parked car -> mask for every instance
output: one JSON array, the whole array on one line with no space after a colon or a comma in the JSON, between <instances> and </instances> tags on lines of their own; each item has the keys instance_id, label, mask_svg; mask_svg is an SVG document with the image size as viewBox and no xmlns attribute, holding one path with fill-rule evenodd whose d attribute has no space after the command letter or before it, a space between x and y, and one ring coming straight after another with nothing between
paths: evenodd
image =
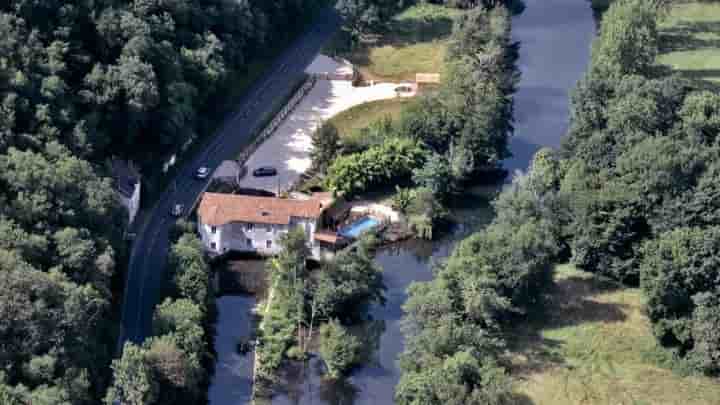
<instances>
[{"instance_id":1,"label":"parked car","mask_svg":"<svg viewBox=\"0 0 720 405\"><path fill-rule=\"evenodd\" d=\"M175 217L179 217L182 216L184 210L184 206L181 204L175 204L171 209L170 214Z\"/></svg>"},{"instance_id":2,"label":"parked car","mask_svg":"<svg viewBox=\"0 0 720 405\"><path fill-rule=\"evenodd\" d=\"M205 179L209 176L210 172L209 168L204 166L197 169L195 176L198 179Z\"/></svg>"},{"instance_id":3,"label":"parked car","mask_svg":"<svg viewBox=\"0 0 720 405\"><path fill-rule=\"evenodd\" d=\"M253 172L253 176L258 177L262 177L273 176L277 175L277 171L276 168L268 166L263 166L265 167L260 167L254 170Z\"/></svg>"}]
</instances>

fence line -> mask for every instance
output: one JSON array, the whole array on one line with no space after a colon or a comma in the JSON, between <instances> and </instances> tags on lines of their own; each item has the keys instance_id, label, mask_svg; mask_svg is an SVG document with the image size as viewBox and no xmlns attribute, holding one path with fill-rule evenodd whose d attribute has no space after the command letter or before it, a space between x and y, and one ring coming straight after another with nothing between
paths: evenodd
<instances>
[{"instance_id":1,"label":"fence line","mask_svg":"<svg viewBox=\"0 0 720 405\"><path fill-rule=\"evenodd\" d=\"M260 135L249 144L237 160L240 166L243 167L251 155L258 149L260 145L272 135L284 121L294 110L308 93L312 90L316 83L317 78L311 75L305 82L289 100L286 104L260 133ZM238 184L241 178L238 177Z\"/></svg>"}]
</instances>

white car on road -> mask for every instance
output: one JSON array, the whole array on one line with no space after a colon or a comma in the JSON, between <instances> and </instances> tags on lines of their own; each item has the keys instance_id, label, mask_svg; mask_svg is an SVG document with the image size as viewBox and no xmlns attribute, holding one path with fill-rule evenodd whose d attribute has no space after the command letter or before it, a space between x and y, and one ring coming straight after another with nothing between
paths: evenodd
<instances>
[{"instance_id":1,"label":"white car on road","mask_svg":"<svg viewBox=\"0 0 720 405\"><path fill-rule=\"evenodd\" d=\"M209 176L210 172L209 168L204 166L199 168L198 168L195 174L195 177L198 179L205 179Z\"/></svg>"}]
</instances>

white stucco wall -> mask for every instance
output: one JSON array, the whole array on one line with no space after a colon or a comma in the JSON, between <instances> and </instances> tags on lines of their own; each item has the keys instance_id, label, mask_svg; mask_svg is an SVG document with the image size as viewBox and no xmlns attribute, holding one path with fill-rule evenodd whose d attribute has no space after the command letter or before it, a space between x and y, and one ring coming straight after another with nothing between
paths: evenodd
<instances>
[{"instance_id":1,"label":"white stucco wall","mask_svg":"<svg viewBox=\"0 0 720 405\"><path fill-rule=\"evenodd\" d=\"M306 238L311 241L310 246L314 257L319 257L319 248L314 241L314 234L316 230L316 220L292 217L290 225L266 224L232 223L214 227L198 222L198 231L206 250L214 254L222 254L230 251L245 252L253 252L265 255L274 255L280 252L279 240L280 236L286 233L292 228L299 226L305 230ZM266 244L270 240L270 247Z\"/></svg>"}]
</instances>

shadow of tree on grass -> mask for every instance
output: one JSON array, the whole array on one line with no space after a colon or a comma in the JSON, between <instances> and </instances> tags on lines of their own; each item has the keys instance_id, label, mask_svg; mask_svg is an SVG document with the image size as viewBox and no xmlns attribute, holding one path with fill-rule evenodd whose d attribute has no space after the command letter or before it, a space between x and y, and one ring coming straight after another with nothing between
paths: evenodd
<instances>
[{"instance_id":1,"label":"shadow of tree on grass","mask_svg":"<svg viewBox=\"0 0 720 405\"><path fill-rule=\"evenodd\" d=\"M620 303L608 303L598 299L599 295L617 290L622 286L609 279L578 273L556 279L543 298L544 303L532 309L527 315L526 321L516 323L508 334L508 349L512 354L509 367L513 375L521 378L530 374L539 373L555 367L568 367L564 352L565 341L543 337L544 331L586 324L607 324L623 322L627 319L628 306Z\"/></svg>"}]
</instances>

